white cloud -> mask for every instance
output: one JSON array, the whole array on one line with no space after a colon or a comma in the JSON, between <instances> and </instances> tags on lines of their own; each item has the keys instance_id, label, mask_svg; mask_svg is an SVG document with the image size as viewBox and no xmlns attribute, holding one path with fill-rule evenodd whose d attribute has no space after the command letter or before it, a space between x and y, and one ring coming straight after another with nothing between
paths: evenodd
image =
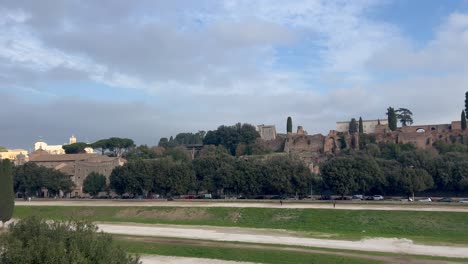
<instances>
[{"instance_id":1,"label":"white cloud","mask_svg":"<svg viewBox=\"0 0 468 264\"><path fill-rule=\"evenodd\" d=\"M113 136L116 130L140 142L154 144L153 139L179 132L214 128L218 125L241 122L278 124L278 131L283 131L286 117L292 115L296 125L303 125L310 133L319 132L325 133L334 128L334 122L355 117L382 118L388 105L413 109L416 122L447 122L458 117L460 105L459 99L468 85L467 75L468 15L454 12L435 32L435 38L419 48L395 26L370 18L369 14L383 5L381 1L308 0L298 1L249 0L213 1L141 1L137 4L127 1L93 1L85 2L45 0L38 2L5 1L0 9L0 89L13 93L11 87L36 94L48 93L49 100L38 105L27 104L25 100L16 100L22 112L42 111L47 117L44 122L51 125L58 119L81 118L79 123L66 122L53 133L87 133L80 125L100 136ZM47 92L47 85L61 80L95 82L113 87L139 90L156 99L154 105L140 102L121 104L58 97ZM39 116L20 115L24 123L10 122L17 131L28 129L31 137L34 133L46 134L45 125L34 120ZM75 108L55 114L55 109L63 106L61 99ZM105 119L112 111L126 113L122 116ZM0 134L0 138L15 137L15 133ZM390 81L381 79L380 75L390 75ZM19 115L16 110L7 114Z\"/></svg>"}]
</instances>

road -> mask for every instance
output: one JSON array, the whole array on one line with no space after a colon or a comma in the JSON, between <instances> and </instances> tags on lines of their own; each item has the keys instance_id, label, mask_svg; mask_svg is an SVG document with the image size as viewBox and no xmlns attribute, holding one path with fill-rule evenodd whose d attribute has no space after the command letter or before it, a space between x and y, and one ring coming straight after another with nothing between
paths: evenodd
<instances>
[{"instance_id":1,"label":"road","mask_svg":"<svg viewBox=\"0 0 468 264\"><path fill-rule=\"evenodd\" d=\"M468 247L454 246L423 245L415 244L410 240L406 239L388 238L380 238L366 239L358 241L335 240L300 237L293 233L288 232L263 229L240 228L226 227L192 226L162 225L124 224L98 224L99 229L105 232L115 234L177 238L237 242L286 245L291 246L303 246L340 249L379 252L386 252L404 254L427 255L449 257L468 258Z\"/></svg>"},{"instance_id":2,"label":"road","mask_svg":"<svg viewBox=\"0 0 468 264\"><path fill-rule=\"evenodd\" d=\"M419 204L396 204L392 203L388 204L383 203L371 202L368 204L360 203L338 202L334 208L332 203L312 203L302 202L298 203L290 202L283 202L282 206L279 202L228 202L206 201L147 201L109 200L34 200L30 202L26 201L15 201L16 206L120 206L163 207L224 207L247 208L277 208L300 209L324 209L347 210L374 210L397 211L429 211L452 212L468 212L468 204L458 205L441 205L437 203Z\"/></svg>"}]
</instances>

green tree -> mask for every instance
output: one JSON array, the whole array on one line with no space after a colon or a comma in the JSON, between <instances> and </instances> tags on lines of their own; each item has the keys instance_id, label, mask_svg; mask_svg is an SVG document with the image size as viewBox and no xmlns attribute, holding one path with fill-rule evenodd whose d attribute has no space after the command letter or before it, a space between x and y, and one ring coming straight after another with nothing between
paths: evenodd
<instances>
[{"instance_id":1,"label":"green tree","mask_svg":"<svg viewBox=\"0 0 468 264\"><path fill-rule=\"evenodd\" d=\"M287 133L292 133L293 124L292 123L292 119L293 118L289 117L287 119Z\"/></svg>"},{"instance_id":2,"label":"green tree","mask_svg":"<svg viewBox=\"0 0 468 264\"><path fill-rule=\"evenodd\" d=\"M467 115L468 117L468 92L466 92L465 95L465 115Z\"/></svg>"},{"instance_id":3,"label":"green tree","mask_svg":"<svg viewBox=\"0 0 468 264\"><path fill-rule=\"evenodd\" d=\"M401 187L412 195L414 201L415 192L424 191L433 187L434 183L433 179L426 170L422 169L414 168L411 167L403 169L402 174L400 181Z\"/></svg>"},{"instance_id":4,"label":"green tree","mask_svg":"<svg viewBox=\"0 0 468 264\"><path fill-rule=\"evenodd\" d=\"M395 131L397 128L397 116L394 108L393 107L389 107L387 110L388 125L390 129L390 130Z\"/></svg>"},{"instance_id":5,"label":"green tree","mask_svg":"<svg viewBox=\"0 0 468 264\"><path fill-rule=\"evenodd\" d=\"M461 116L461 129L464 131L467 127L467 123L465 111L462 111Z\"/></svg>"},{"instance_id":6,"label":"green tree","mask_svg":"<svg viewBox=\"0 0 468 264\"><path fill-rule=\"evenodd\" d=\"M359 120L359 133L362 134L364 133L363 122L362 117L360 117Z\"/></svg>"},{"instance_id":7,"label":"green tree","mask_svg":"<svg viewBox=\"0 0 468 264\"><path fill-rule=\"evenodd\" d=\"M356 186L354 177L355 177L353 169L354 163L352 157L348 157L339 157L333 158L329 160L323 165L321 169L321 173L323 181L325 188L327 188L342 196L346 195L355 190Z\"/></svg>"},{"instance_id":8,"label":"green tree","mask_svg":"<svg viewBox=\"0 0 468 264\"><path fill-rule=\"evenodd\" d=\"M137 147L132 149L126 153L124 157L128 160L149 159L154 159L158 157L162 156L161 153L158 153L158 147L151 147L151 148L146 145L141 145Z\"/></svg>"},{"instance_id":9,"label":"green tree","mask_svg":"<svg viewBox=\"0 0 468 264\"><path fill-rule=\"evenodd\" d=\"M203 143L206 145L210 145L223 146L228 149L231 155L235 155L238 144L244 144L248 146L254 144L257 138L261 136L259 134L256 130L255 127L249 124L244 124L238 123L232 126L225 126L223 125L217 128L217 130L209 131L204 138Z\"/></svg>"},{"instance_id":10,"label":"green tree","mask_svg":"<svg viewBox=\"0 0 468 264\"><path fill-rule=\"evenodd\" d=\"M347 148L347 144L346 139L344 135L341 135L339 139L340 145L340 149L342 149L342 150Z\"/></svg>"},{"instance_id":11,"label":"green tree","mask_svg":"<svg viewBox=\"0 0 468 264\"><path fill-rule=\"evenodd\" d=\"M92 144L91 145L92 147L96 149L100 149L103 155L107 150L111 152L113 156L117 157L121 157L122 156L132 148L135 146L135 145L132 139L125 138L111 137L113 138L99 140Z\"/></svg>"},{"instance_id":12,"label":"green tree","mask_svg":"<svg viewBox=\"0 0 468 264\"><path fill-rule=\"evenodd\" d=\"M403 127L404 126L405 126L413 124L413 120L412 116L413 114L409 109L403 108L399 108L399 109L395 111L397 115L397 117L400 121Z\"/></svg>"},{"instance_id":13,"label":"green tree","mask_svg":"<svg viewBox=\"0 0 468 264\"><path fill-rule=\"evenodd\" d=\"M7 152L8 150L6 147L2 146L0 146L0 152Z\"/></svg>"},{"instance_id":14,"label":"green tree","mask_svg":"<svg viewBox=\"0 0 468 264\"><path fill-rule=\"evenodd\" d=\"M211 147L203 150L199 157L193 161L193 167L195 172L197 183L195 188L196 192L204 190L216 194L223 194L225 189L230 189L232 183L231 182L234 172L234 159L223 147L219 146L220 147Z\"/></svg>"},{"instance_id":15,"label":"green tree","mask_svg":"<svg viewBox=\"0 0 468 264\"><path fill-rule=\"evenodd\" d=\"M56 220L52 223L36 218L27 218L10 225L9 232L5 233L0 241L0 247L3 251L0 255L0 263L5 264L15 264L19 263L26 264L46 263L51 264L69 263L96 264L100 263L117 264L141 264L138 256L129 255L121 248L113 242L113 237L109 234L97 231L98 229L94 224L86 222L66 221L60 221Z\"/></svg>"},{"instance_id":16,"label":"green tree","mask_svg":"<svg viewBox=\"0 0 468 264\"><path fill-rule=\"evenodd\" d=\"M103 175L95 172L91 172L85 179L83 183L83 190L85 193L89 193L91 196L95 196L100 192L105 190L106 186L106 177Z\"/></svg>"},{"instance_id":17,"label":"green tree","mask_svg":"<svg viewBox=\"0 0 468 264\"><path fill-rule=\"evenodd\" d=\"M62 147L65 151L66 154L71 154L86 153L85 148L89 147L90 146L86 143L82 142L79 142L75 143L67 145L63 145Z\"/></svg>"},{"instance_id":18,"label":"green tree","mask_svg":"<svg viewBox=\"0 0 468 264\"><path fill-rule=\"evenodd\" d=\"M358 124L355 118L352 118L349 124L349 132L352 133L357 133L358 131Z\"/></svg>"},{"instance_id":19,"label":"green tree","mask_svg":"<svg viewBox=\"0 0 468 264\"><path fill-rule=\"evenodd\" d=\"M11 219L13 213L14 207L14 198L13 183L12 166L11 162L7 159L3 160L0 160L0 221L2 222L2 226L7 221ZM2 248L2 252L5 250L0 246Z\"/></svg>"}]
</instances>

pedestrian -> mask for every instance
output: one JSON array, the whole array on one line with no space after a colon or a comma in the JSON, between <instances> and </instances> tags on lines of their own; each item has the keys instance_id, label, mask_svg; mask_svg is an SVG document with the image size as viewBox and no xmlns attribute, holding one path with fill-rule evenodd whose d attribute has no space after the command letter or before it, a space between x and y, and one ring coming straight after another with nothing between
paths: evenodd
<instances>
[{"instance_id":1,"label":"pedestrian","mask_svg":"<svg viewBox=\"0 0 468 264\"><path fill-rule=\"evenodd\" d=\"M336 206L336 201L334 199L333 204L333 208L337 207Z\"/></svg>"},{"instance_id":2,"label":"pedestrian","mask_svg":"<svg viewBox=\"0 0 468 264\"><path fill-rule=\"evenodd\" d=\"M281 207L283 203L281 199L280 202Z\"/></svg>"}]
</instances>

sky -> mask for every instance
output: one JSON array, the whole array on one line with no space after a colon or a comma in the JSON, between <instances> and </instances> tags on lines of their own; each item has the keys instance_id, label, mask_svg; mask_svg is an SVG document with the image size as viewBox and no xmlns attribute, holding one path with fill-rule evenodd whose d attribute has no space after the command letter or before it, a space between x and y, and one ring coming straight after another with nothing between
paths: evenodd
<instances>
[{"instance_id":1,"label":"sky","mask_svg":"<svg viewBox=\"0 0 468 264\"><path fill-rule=\"evenodd\" d=\"M311 134L319 133L326 134L335 127L335 122L357 118L370 119L385 118L388 106L408 108L413 111L415 124L448 123L459 118L464 105L464 95L468 88L468 0L404 0L296 0L292 1L274 0L142 0L138 1L116 0L87 1L69 0L0 0L0 146L31 149L40 136L49 144L64 144L73 133L81 141L90 142L109 137L129 137L139 144L157 145L160 137L168 137L177 133L216 129L220 125L241 123L276 125L278 133L285 132L287 116L292 116L294 127L300 125Z\"/></svg>"}]
</instances>

